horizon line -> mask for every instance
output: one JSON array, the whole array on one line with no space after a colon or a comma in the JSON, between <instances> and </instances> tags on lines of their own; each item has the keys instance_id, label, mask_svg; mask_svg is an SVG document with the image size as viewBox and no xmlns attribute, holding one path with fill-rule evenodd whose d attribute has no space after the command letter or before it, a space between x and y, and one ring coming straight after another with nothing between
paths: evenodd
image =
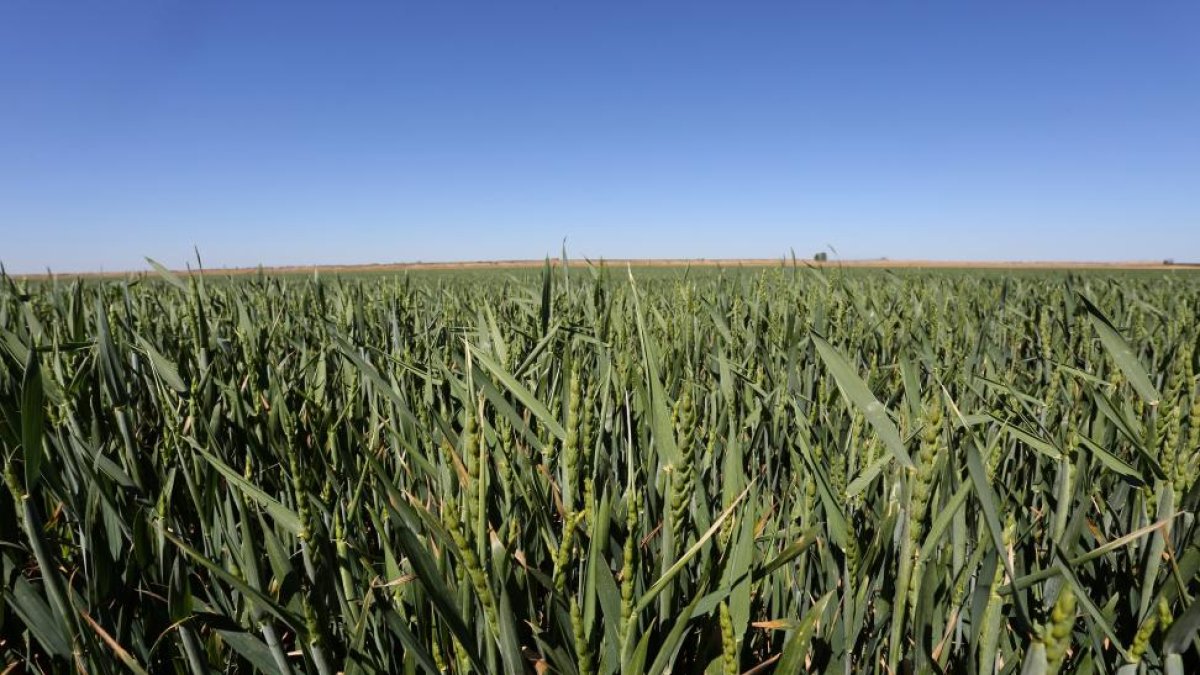
<instances>
[{"instance_id":1,"label":"horizon line","mask_svg":"<svg viewBox=\"0 0 1200 675\"><path fill-rule=\"evenodd\" d=\"M709 267L725 268L789 266L793 265L826 268L846 267L850 268L971 269L1054 270L1058 269L1163 270L1200 269L1200 262L1178 262L1168 259L1164 260L1090 261L1085 260L1025 261L910 259L873 258L865 259L835 259L819 260L787 256L766 258L591 258L585 256L567 257L567 264L664 268ZM171 273L187 275L195 274L240 276L257 273L290 274L313 272L338 273L526 269L547 265L558 267L564 263L561 256L547 256L540 259L496 259L488 260L387 262L383 263L261 265L171 269ZM115 278L156 274L156 269L145 269L76 271L5 274L13 279L92 278Z\"/></svg>"}]
</instances>

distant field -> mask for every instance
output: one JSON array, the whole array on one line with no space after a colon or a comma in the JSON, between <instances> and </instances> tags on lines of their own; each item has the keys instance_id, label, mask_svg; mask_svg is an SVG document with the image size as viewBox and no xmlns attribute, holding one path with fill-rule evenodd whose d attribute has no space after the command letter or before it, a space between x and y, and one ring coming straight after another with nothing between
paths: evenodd
<instances>
[{"instance_id":1,"label":"distant field","mask_svg":"<svg viewBox=\"0 0 1200 675\"><path fill-rule=\"evenodd\" d=\"M1044 262L891 260L875 259L818 262L810 259L796 259L795 264L822 267L881 268L999 269L1175 269L1182 266L1177 264L1168 265L1160 261L1089 262L1083 261ZM314 269L344 272L427 270L507 269L536 268L545 265L545 260L510 260L502 261L419 262L344 266L280 267L267 269L276 272L299 272ZM576 259L567 263L584 264L589 262L614 267L654 268L659 267L758 267L789 266L794 263L791 259L748 258L744 259L609 259L592 260ZM561 265L561 259L550 258L551 265Z\"/></svg>"},{"instance_id":2,"label":"distant field","mask_svg":"<svg viewBox=\"0 0 1200 675\"><path fill-rule=\"evenodd\" d=\"M601 265L614 268L631 267L637 269L701 267L710 268L757 268L798 265L823 268L882 269L978 269L1001 270L1124 270L1175 271L1200 269L1200 263L1165 263L1161 261L1129 261L1107 262L1071 261L968 261L871 259L867 260L835 260L819 262L810 259L758 258L732 259L595 259L576 258L567 260L570 266ZM266 267L206 268L204 273L213 275L276 274L290 275L317 272L332 274L392 273L410 271L450 271L538 269L546 264L546 259L530 260L416 262L345 265L299 265ZM120 277L139 273L134 271L68 273L61 275L103 278ZM549 258L551 266L562 265L561 258ZM45 274L20 275L24 278L43 278Z\"/></svg>"}]
</instances>

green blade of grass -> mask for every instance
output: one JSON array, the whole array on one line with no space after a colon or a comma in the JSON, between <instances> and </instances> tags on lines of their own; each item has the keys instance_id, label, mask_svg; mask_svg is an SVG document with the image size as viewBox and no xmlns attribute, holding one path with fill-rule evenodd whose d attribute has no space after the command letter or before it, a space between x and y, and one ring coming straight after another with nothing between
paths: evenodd
<instances>
[{"instance_id":1,"label":"green blade of grass","mask_svg":"<svg viewBox=\"0 0 1200 675\"><path fill-rule=\"evenodd\" d=\"M21 404L21 434L26 485L25 491L34 491L41 477L41 469L45 456L43 445L45 406L41 373L37 351L29 350L22 383Z\"/></svg>"},{"instance_id":2,"label":"green blade of grass","mask_svg":"<svg viewBox=\"0 0 1200 675\"><path fill-rule=\"evenodd\" d=\"M1156 406L1162 397L1151 382L1145 370L1133 350L1104 313L1089 299L1081 293L1080 298L1087 309L1092 324L1095 328L1105 348L1137 392L1149 405Z\"/></svg>"},{"instance_id":3,"label":"green blade of grass","mask_svg":"<svg viewBox=\"0 0 1200 675\"><path fill-rule=\"evenodd\" d=\"M839 353L821 336L814 333L811 336L820 355L846 399L859 409L888 449L904 467L911 468L915 466L905 448L895 424L881 404L845 358Z\"/></svg>"}]
</instances>

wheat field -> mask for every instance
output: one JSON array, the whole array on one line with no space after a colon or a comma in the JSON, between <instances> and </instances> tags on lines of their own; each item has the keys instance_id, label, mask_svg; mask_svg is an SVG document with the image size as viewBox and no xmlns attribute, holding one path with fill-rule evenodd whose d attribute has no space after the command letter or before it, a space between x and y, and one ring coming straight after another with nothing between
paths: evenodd
<instances>
[{"instance_id":1,"label":"wheat field","mask_svg":"<svg viewBox=\"0 0 1200 675\"><path fill-rule=\"evenodd\" d=\"M844 270L789 264L754 270L547 266L542 269L359 275L245 275L234 278L168 272L94 280L0 280L0 433L7 493L0 501L0 650L9 672L445 673L1088 673L1197 672L1198 657L1200 402L1196 376L1200 274L1158 271Z\"/></svg>"}]
</instances>

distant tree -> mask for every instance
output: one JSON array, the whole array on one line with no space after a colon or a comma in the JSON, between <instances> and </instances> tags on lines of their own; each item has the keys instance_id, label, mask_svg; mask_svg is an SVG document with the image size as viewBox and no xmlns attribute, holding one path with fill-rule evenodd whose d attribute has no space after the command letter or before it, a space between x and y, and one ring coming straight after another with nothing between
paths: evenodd
<instances>
[{"instance_id":1,"label":"distant tree","mask_svg":"<svg viewBox=\"0 0 1200 675\"><path fill-rule=\"evenodd\" d=\"M814 261L819 262L827 262L827 252L818 252L813 257Z\"/></svg>"}]
</instances>

